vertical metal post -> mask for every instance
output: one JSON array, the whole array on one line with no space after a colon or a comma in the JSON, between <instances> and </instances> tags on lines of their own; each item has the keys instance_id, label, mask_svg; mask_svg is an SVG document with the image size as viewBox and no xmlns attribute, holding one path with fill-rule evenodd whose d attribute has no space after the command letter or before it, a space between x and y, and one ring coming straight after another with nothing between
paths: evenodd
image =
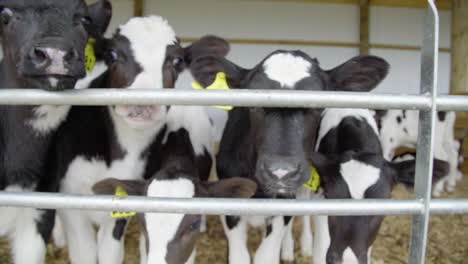
<instances>
[{"instance_id":1,"label":"vertical metal post","mask_svg":"<svg viewBox=\"0 0 468 264\"><path fill-rule=\"evenodd\" d=\"M427 111L420 111L419 133L417 153L416 182L415 190L417 199L421 199L424 204L425 211L420 215L414 216L413 220L411 236L409 264L423 264L425 260L428 231L430 212L429 208L430 204L432 188L433 153L435 122L437 108L435 103L437 96L437 80L438 58L439 36L439 19L437 9L433 0L428 0L429 6L425 19L424 26L424 36L422 49L421 72L421 95L432 96L432 109Z\"/></svg>"}]
</instances>

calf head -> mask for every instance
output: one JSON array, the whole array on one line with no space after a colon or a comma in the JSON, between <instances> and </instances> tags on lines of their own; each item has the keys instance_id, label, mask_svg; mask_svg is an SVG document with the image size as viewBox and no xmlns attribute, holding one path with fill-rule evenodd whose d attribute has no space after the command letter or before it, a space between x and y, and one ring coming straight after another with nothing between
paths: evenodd
<instances>
[{"instance_id":1,"label":"calf head","mask_svg":"<svg viewBox=\"0 0 468 264\"><path fill-rule=\"evenodd\" d=\"M178 198L208 197L231 198L249 198L256 192L256 184L252 181L246 179L234 178L211 183L195 181L182 173L166 171L160 171L155 177L145 182L139 181L123 181L115 179L107 179L96 184L93 189L96 194L113 194L118 185L123 188L131 195L139 195L151 197ZM147 264L185 264L193 252L200 233L201 215L195 215L174 214L152 213L139 214L139 222L143 226L145 241L141 241L140 244L146 242Z\"/></svg>"},{"instance_id":2,"label":"calf head","mask_svg":"<svg viewBox=\"0 0 468 264\"><path fill-rule=\"evenodd\" d=\"M88 7L83 0L5 0L0 2L0 33L4 56L3 63L3 71L9 85L15 85L19 88L38 88L52 90L72 89L78 79L85 76L84 53L91 28L107 26L101 24L110 11L110 3L106 0L102 0Z\"/></svg>"},{"instance_id":3,"label":"calf head","mask_svg":"<svg viewBox=\"0 0 468 264\"><path fill-rule=\"evenodd\" d=\"M183 48L180 44L175 32L165 19L156 16L133 18L119 28L113 37L108 42L106 52L104 57L108 68L107 76L108 80L108 86L113 88L144 89L173 88L178 77L185 67L191 63L194 54L214 54L220 56L225 56L229 50L229 46L225 40L214 36L207 36L187 47ZM136 128L145 127L164 120L167 110L166 106L113 106L112 111L118 117L125 120L130 125Z\"/></svg>"},{"instance_id":4,"label":"calf head","mask_svg":"<svg viewBox=\"0 0 468 264\"><path fill-rule=\"evenodd\" d=\"M372 153L347 151L339 157L328 157L319 153L311 154L311 160L320 175L325 198L330 199L389 199L393 188L398 182L410 187L414 185L415 159L401 162L388 162L382 156ZM376 237L384 217L380 216L328 216L328 239L324 240L328 243L324 248L328 251L320 255L326 256L326 263L367 264L369 260L371 247ZM435 159L433 177L434 183L446 174L448 170L448 163Z\"/></svg>"},{"instance_id":5,"label":"calf head","mask_svg":"<svg viewBox=\"0 0 468 264\"><path fill-rule=\"evenodd\" d=\"M317 128L320 117L318 110L304 109L275 108L249 107L251 108L236 108L229 113L229 117L220 147L220 152L218 156L218 173L221 177L232 176L255 177L262 191L269 196L275 195L290 196L294 195L298 187L302 185L310 176L308 158L308 154L313 150ZM216 56L204 56L197 59L191 65L192 74L202 85L207 86L212 83L217 72L225 72L229 86L234 89L239 88L265 90L269 89L291 91L295 90L318 91L370 91L387 75L388 65L383 59L371 56L363 56L354 58L331 70L322 70L317 60L300 51L276 51L268 56L254 68L249 70L242 68L227 60Z\"/></svg>"}]
</instances>

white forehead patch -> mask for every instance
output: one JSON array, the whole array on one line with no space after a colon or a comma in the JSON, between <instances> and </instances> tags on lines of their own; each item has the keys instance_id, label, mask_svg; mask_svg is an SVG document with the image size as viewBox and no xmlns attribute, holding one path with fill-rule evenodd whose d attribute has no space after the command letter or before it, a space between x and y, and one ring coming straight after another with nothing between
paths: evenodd
<instances>
[{"instance_id":1,"label":"white forehead patch","mask_svg":"<svg viewBox=\"0 0 468 264\"><path fill-rule=\"evenodd\" d=\"M157 16L150 16L148 17L138 17L130 19L126 24L120 26L120 34L128 39L131 45L135 61L139 63L142 68L142 72L135 78L134 83L128 88L163 88L163 82L162 67L165 60L167 46L177 43L176 33L164 18Z\"/></svg>"},{"instance_id":2,"label":"white forehead patch","mask_svg":"<svg viewBox=\"0 0 468 264\"><path fill-rule=\"evenodd\" d=\"M363 199L366 190L377 182L380 176L380 169L372 166L368 164L355 160L351 160L341 165L340 172L345 181L346 182L352 198L355 199Z\"/></svg>"},{"instance_id":3,"label":"white forehead patch","mask_svg":"<svg viewBox=\"0 0 468 264\"><path fill-rule=\"evenodd\" d=\"M289 53L281 53L273 55L264 62L264 71L267 76L272 80L279 82L283 87L293 88L295 84L305 78L310 76L310 72L311 64L310 62L301 57L295 56Z\"/></svg>"},{"instance_id":4,"label":"white forehead patch","mask_svg":"<svg viewBox=\"0 0 468 264\"><path fill-rule=\"evenodd\" d=\"M148 263L166 263L165 259L167 252L167 245L175 236L180 224L184 218L184 214L176 214L146 213L145 216L149 242ZM147 196L152 197L177 198L192 198L195 194L195 186L189 179L176 179L174 180L154 180L148 187Z\"/></svg>"},{"instance_id":5,"label":"white forehead patch","mask_svg":"<svg viewBox=\"0 0 468 264\"><path fill-rule=\"evenodd\" d=\"M371 127L377 136L379 136L379 132L378 129L377 124L370 110L364 109L357 109L345 108L341 109L337 108L327 108L322 114L322 120L320 126L316 147L318 149L321 141L326 135L330 130L338 126L344 118L349 117L355 117L364 121Z\"/></svg>"}]
</instances>

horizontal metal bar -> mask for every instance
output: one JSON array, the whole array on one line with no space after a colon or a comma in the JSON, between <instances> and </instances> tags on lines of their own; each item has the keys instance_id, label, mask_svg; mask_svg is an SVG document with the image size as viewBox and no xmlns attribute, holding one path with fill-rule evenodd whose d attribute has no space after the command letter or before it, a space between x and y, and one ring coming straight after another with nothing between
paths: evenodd
<instances>
[{"instance_id":1,"label":"horizontal metal bar","mask_svg":"<svg viewBox=\"0 0 468 264\"><path fill-rule=\"evenodd\" d=\"M438 110L443 111L457 111L461 112L464 111L468 111L467 108L468 100L468 96L458 96L453 95L449 96L439 96L436 100L436 102Z\"/></svg>"},{"instance_id":2,"label":"horizontal metal bar","mask_svg":"<svg viewBox=\"0 0 468 264\"><path fill-rule=\"evenodd\" d=\"M245 215L387 215L422 214L424 206L421 200L297 200L239 199L205 199L201 198L185 199L153 198L132 196L122 199L111 196L88 196L45 193L22 193L0 192L0 205L12 207L28 207L48 209L73 209L84 210L117 211L153 212L166 213L209 214ZM431 204L431 213L454 213L461 214L468 213L468 199L463 200L434 200Z\"/></svg>"},{"instance_id":3,"label":"horizontal metal bar","mask_svg":"<svg viewBox=\"0 0 468 264\"><path fill-rule=\"evenodd\" d=\"M49 92L38 90L22 90L0 90L0 105L117 105L121 104L126 105L221 105L244 106L279 107L296 107L315 108L334 107L384 109L403 109L428 110L431 106L431 101L429 97L414 95L399 95L347 92L325 92L303 91L253 90L205 91L158 89L133 89L96 89L76 90L61 92ZM468 100L462 106L468 111Z\"/></svg>"}]
</instances>

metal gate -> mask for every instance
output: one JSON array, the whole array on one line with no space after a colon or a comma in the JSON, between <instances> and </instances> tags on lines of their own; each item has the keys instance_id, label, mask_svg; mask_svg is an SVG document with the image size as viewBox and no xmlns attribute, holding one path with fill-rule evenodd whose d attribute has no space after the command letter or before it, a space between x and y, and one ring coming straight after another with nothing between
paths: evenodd
<instances>
[{"instance_id":1,"label":"metal gate","mask_svg":"<svg viewBox=\"0 0 468 264\"><path fill-rule=\"evenodd\" d=\"M156 91L140 90L118 90L108 89L71 91L56 93L34 90L0 90L0 105L158 105L217 105L310 108L355 108L420 110L420 115L417 164L416 175L415 198L410 200L324 200L316 201L294 200L242 199L208 199L204 198L176 199L138 197L129 197L125 199L117 199L111 196L86 196L51 193L14 193L0 192L0 206L27 207L50 209L67 209L172 213L238 215L414 215L413 220L409 264L423 264L425 258L429 219L431 214L468 214L468 199L431 199L431 179L433 164L433 142L436 111L468 111L468 97L460 96L437 96L437 75L439 44L439 19L438 12L433 0L428 0L429 6L425 20L421 67L421 95L383 95L364 93L336 92L231 90L227 91L182 91L161 89Z\"/></svg>"}]
</instances>

